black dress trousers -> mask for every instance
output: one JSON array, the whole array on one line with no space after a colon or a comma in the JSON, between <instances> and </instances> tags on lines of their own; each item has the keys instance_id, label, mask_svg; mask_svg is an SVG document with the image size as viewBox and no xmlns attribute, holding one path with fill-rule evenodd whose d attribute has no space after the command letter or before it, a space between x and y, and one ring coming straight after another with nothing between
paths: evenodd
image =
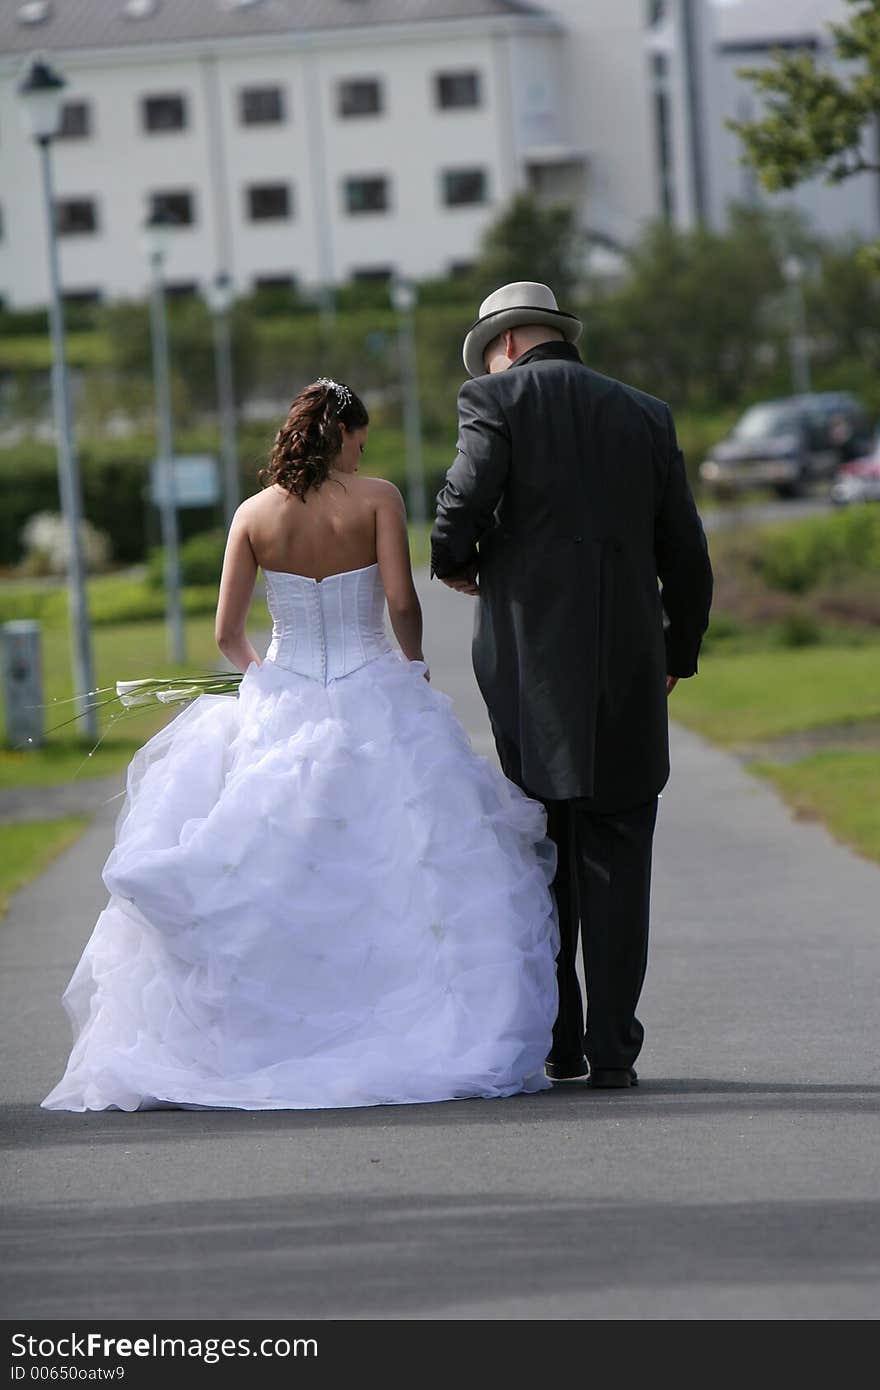
<instances>
[{"instance_id":1,"label":"black dress trousers","mask_svg":"<svg viewBox=\"0 0 880 1390\"><path fill-rule=\"evenodd\" d=\"M593 1069L631 1068L641 1049L645 1031L635 1012L646 973L648 942L652 850L659 798L618 812L593 811L588 799L550 800L539 797L548 812L548 835L557 846L558 864L553 887L559 911L561 945L557 961L559 1008L548 1061L575 1071L585 1056ZM536 796L521 781L518 750L492 722L502 771L529 795ZM587 995L586 1027L576 966L579 937Z\"/></svg>"}]
</instances>

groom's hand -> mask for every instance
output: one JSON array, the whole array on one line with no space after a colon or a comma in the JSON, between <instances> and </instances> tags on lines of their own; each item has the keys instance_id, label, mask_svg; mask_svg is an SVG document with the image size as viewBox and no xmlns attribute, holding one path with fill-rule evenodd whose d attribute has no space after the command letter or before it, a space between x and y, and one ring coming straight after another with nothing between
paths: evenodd
<instances>
[{"instance_id":1,"label":"groom's hand","mask_svg":"<svg viewBox=\"0 0 880 1390\"><path fill-rule=\"evenodd\" d=\"M677 676L666 675L666 690L667 696L670 695L679 679Z\"/></svg>"},{"instance_id":2,"label":"groom's hand","mask_svg":"<svg viewBox=\"0 0 880 1390\"><path fill-rule=\"evenodd\" d=\"M480 591L477 582L477 563L473 562L460 572L441 578L442 582L455 591L477 597Z\"/></svg>"}]
</instances>

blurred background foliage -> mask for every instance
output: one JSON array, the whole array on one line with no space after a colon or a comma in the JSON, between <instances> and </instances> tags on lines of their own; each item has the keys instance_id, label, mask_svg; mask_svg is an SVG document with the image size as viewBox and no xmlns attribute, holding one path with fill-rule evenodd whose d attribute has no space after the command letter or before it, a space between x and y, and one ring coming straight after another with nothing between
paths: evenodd
<instances>
[{"instance_id":1,"label":"blurred background foliage","mask_svg":"<svg viewBox=\"0 0 880 1390\"><path fill-rule=\"evenodd\" d=\"M695 488L699 463L744 407L757 399L791 394L788 305L781 263L796 254L802 267L814 389L850 389L880 416L880 284L852 242L825 242L794 212L732 204L726 229L680 231L660 221L647 226L637 243L610 263L579 230L568 207L543 206L520 194L489 227L474 266L448 279L422 282L415 317L428 496L433 498L454 455L462 339L486 293L509 280L539 278L555 287L559 304L583 317L582 356L589 365L670 401ZM324 373L349 381L367 402L373 420L364 467L405 486L405 462L397 323L386 284L368 281L338 287L332 315L292 288L272 288L238 298L231 311L239 424L238 447L242 496L258 491L258 475L289 402L303 384ZM75 369L75 411L86 518L112 541L112 564L145 563L158 541L158 519L147 497L149 463L155 451L148 305L128 300L104 304L73 304L68 311L70 357ZM58 510L57 466L52 438L48 368L50 347L44 311L0 315L0 566L13 573L25 558L24 526L33 513ZM212 324L206 304L195 296L169 300L176 450L180 453L218 452ZM218 507L180 511L181 540L218 529L223 515Z\"/></svg>"}]
</instances>

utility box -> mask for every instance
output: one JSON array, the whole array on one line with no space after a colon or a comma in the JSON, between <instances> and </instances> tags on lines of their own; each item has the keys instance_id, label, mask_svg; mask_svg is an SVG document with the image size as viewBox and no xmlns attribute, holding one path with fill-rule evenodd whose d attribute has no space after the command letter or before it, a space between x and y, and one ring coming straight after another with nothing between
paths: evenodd
<instances>
[{"instance_id":1,"label":"utility box","mask_svg":"<svg viewBox=\"0 0 880 1390\"><path fill-rule=\"evenodd\" d=\"M0 627L0 650L2 654L2 678L7 744L12 747L27 746L42 746L45 740L40 632L40 624L35 620L14 620L5 622Z\"/></svg>"}]
</instances>

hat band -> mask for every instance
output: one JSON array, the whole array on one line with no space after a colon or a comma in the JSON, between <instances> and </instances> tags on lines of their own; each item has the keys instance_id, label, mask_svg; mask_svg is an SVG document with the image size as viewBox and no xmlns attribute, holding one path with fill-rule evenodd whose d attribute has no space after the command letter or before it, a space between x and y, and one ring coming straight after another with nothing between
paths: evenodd
<instances>
[{"instance_id":1,"label":"hat band","mask_svg":"<svg viewBox=\"0 0 880 1390\"><path fill-rule=\"evenodd\" d=\"M533 313L550 314L560 317L567 318L577 322L577 316L564 311L550 309L535 305L513 305L491 312L477 319L467 332L471 332L479 326L494 317L512 312L528 311Z\"/></svg>"}]
</instances>

